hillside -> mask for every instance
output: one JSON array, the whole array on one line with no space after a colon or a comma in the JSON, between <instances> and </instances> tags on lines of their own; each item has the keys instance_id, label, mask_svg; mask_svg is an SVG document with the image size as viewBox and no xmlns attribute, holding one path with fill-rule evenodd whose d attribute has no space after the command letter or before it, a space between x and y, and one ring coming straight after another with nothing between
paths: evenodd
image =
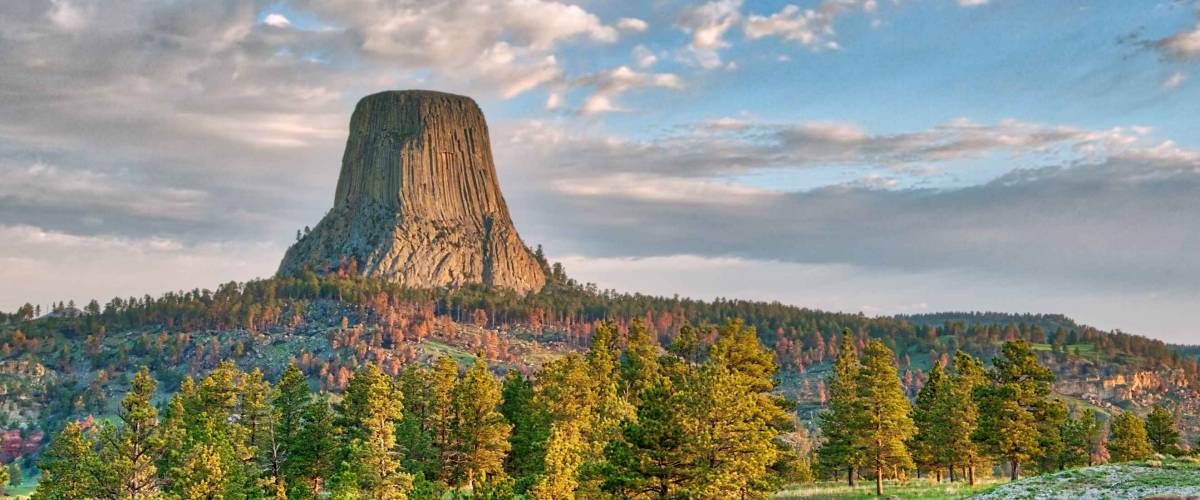
<instances>
[{"instance_id":1,"label":"hillside","mask_svg":"<svg viewBox=\"0 0 1200 500\"><path fill-rule=\"evenodd\" d=\"M224 284L214 291L200 290L88 303L81 309L62 303L43 313L31 305L0 318L0 390L4 395L0 427L6 430L3 448L8 457L35 455L65 420L110 415L137 367L150 366L165 391L172 392L184 377L202 375L225 359L233 359L241 369L260 368L268 379L276 381L289 361L294 362L319 390L336 393L343 389L353 370L370 361L395 376L409 363L425 362L444 352L462 361L481 351L497 373L515 369L528 374L547 360L585 347L599 322L612 319L620 329L634 321L643 322L665 346L685 324L717 323L729 318L745 318L782 367L779 391L797 404L799 417L810 421L825 397L825 379L843 331L849 329L859 341L877 337L897 352L904 389L914 396L932 362L961 350L989 360L1002 341L1020 338L1032 341L1043 363L1056 373L1055 392L1073 406L1091 406L1106 413L1121 407L1140 411L1163 401L1183 416L1180 425L1189 444L1198 432L1195 353L1138 336L1098 331L1059 317L988 315L943 315L935 317L877 318L812 310L775 303L720 299L703 301L607 292L569 280L559 265L550 269L551 282L542 292L522 297L510 291L483 286L430 290L407 289L382 281L333 275L321 279L315 275Z\"/></svg>"}]
</instances>

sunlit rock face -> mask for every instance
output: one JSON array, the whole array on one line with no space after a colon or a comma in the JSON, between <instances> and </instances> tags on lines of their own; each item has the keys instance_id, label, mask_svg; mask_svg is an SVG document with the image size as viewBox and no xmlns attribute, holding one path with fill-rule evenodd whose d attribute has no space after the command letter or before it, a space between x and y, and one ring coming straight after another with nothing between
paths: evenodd
<instances>
[{"instance_id":1,"label":"sunlit rock face","mask_svg":"<svg viewBox=\"0 0 1200 500\"><path fill-rule=\"evenodd\" d=\"M280 266L279 275L295 275L307 268L319 273L339 269L391 280L413 287L437 287L481 283L509 288L522 293L539 290L546 282L542 265L518 237L499 187L485 119L478 105L468 97L438 92L409 90L383 92L365 97L355 106L332 209L314 229L289 248Z\"/></svg>"}]
</instances>

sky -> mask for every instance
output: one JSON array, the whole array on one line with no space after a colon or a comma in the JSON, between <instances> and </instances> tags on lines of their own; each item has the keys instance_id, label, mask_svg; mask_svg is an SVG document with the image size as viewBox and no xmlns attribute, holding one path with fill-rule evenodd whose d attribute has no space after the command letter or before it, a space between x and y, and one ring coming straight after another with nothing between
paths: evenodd
<instances>
[{"instance_id":1,"label":"sky","mask_svg":"<svg viewBox=\"0 0 1200 500\"><path fill-rule=\"evenodd\" d=\"M966 310L1068 314L1083 323L1183 343L1200 342L1200 5L1191 0L717 0L712 2L583 0L291 0L272 2L209 0L4 0L0 13L0 311L24 304L162 293L272 275L298 228L315 224L331 206L350 114L359 97L386 89L432 89L472 95L488 117L502 190L525 243L539 244L575 278L605 288L668 295L776 300L806 307L880 315Z\"/></svg>"}]
</instances>

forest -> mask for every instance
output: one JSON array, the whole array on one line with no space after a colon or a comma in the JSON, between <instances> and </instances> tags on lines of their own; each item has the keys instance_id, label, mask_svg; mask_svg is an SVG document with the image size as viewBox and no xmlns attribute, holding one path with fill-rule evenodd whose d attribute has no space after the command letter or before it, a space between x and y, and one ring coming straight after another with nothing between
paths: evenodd
<instances>
[{"instance_id":1,"label":"forest","mask_svg":"<svg viewBox=\"0 0 1200 500\"><path fill-rule=\"evenodd\" d=\"M1152 369L1177 374L1180 387L1195 387L1196 353L1144 337L1089 328L1060 316L979 313L886 318L811 310L776 303L621 294L575 283L556 265L546 290L525 296L485 286L419 290L347 274L258 280L184 292L41 307L28 305L0 317L0 383L20 408L0 413L0 424L25 445L4 455L31 476L41 470L38 498L195 497L433 498L448 493L494 498L634 497L647 498L705 498L732 491L745 498L762 497L786 484L823 480L894 482L919 477L973 482L977 475L1023 475L1191 449L1179 422L1183 402L1158 398L1152 406L1098 407L1053 392L1056 377L1103 376L1124 370Z\"/></svg>"},{"instance_id":2,"label":"forest","mask_svg":"<svg viewBox=\"0 0 1200 500\"><path fill-rule=\"evenodd\" d=\"M315 394L301 371L290 365L273 385L257 370L245 373L226 361L197 381L187 377L162 409L154 404L158 384L149 369L138 370L114 420L68 422L37 464L44 474L32 498L318 498L440 498L447 492L482 498L760 498L785 484L844 474L851 485L859 477L873 478L881 495L885 478L902 480L912 474L962 473L972 485L980 468L1007 467L1014 480L1023 468L1050 471L1098 462L1139 460L1156 453L1185 455L1172 415L1157 407L1145 420L1123 412L1104 434L1093 414L1070 415L1065 404L1048 397L1052 373L1040 366L1026 341L1008 341L990 367L960 351L947 371L939 362L913 403L902 392L895 354L879 340L859 342L847 331L829 382L831 401L820 417L817 448L807 453L795 444L805 435L783 399L772 393L778 368L752 328L732 319L710 333L686 325L665 349L639 321L622 334L611 322L596 329L587 352L554 359L530 378L512 370L501 380L479 356L465 370L447 356L428 366L413 363L395 378L369 363L353 375L341 395ZM704 333L715 334L716 341L702 349Z\"/></svg>"}]
</instances>

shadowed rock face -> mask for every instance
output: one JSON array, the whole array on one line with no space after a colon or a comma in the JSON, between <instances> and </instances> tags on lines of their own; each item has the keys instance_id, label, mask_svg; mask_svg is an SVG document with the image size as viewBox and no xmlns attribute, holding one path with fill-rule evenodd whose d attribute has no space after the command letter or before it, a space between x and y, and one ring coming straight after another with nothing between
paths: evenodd
<instances>
[{"instance_id":1,"label":"shadowed rock face","mask_svg":"<svg viewBox=\"0 0 1200 500\"><path fill-rule=\"evenodd\" d=\"M522 293L539 290L546 282L542 266L518 237L498 185L486 124L480 108L468 97L429 91L389 91L368 96L359 101L353 114L334 201L334 207L311 232L287 250L278 274L291 276L308 268L318 272L356 263L358 274L394 280L411 287L431 287L481 283L510 288Z\"/></svg>"}]
</instances>

